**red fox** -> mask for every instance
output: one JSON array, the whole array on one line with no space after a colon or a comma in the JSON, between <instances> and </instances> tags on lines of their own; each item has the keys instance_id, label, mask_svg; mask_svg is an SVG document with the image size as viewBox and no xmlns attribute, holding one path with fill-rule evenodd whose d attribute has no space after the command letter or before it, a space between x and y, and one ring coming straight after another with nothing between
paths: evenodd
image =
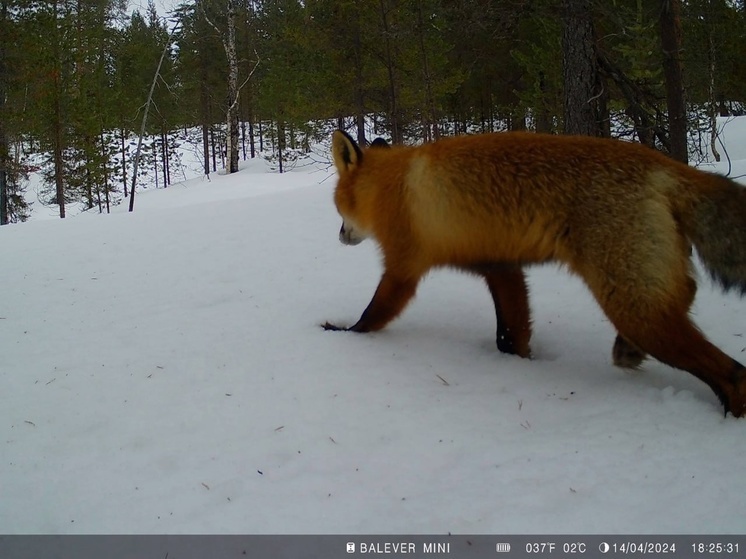
<instances>
[{"instance_id":1,"label":"red fox","mask_svg":"<svg viewBox=\"0 0 746 559\"><path fill-rule=\"evenodd\" d=\"M746 293L746 190L725 177L699 171L639 144L598 138L517 133L502 133L449 138L417 147L359 147L345 132L334 132L331 154L339 176L333 199L343 220L339 236L343 244L353 245L370 236L381 246L384 272L372 299L356 324L345 328L326 322L324 329L366 332L379 330L401 313L415 293L419 281L431 268L452 267L483 275L494 300L497 322L497 347L502 351L529 358L531 330L527 288L521 266L552 261L561 263L583 279L618 333L612 354L618 366L636 367L648 354L673 367L686 370L709 385L728 412L737 417L746 416L746 368L709 342L687 316L696 291L690 255L692 244L708 272L724 288Z\"/></svg>"}]
</instances>

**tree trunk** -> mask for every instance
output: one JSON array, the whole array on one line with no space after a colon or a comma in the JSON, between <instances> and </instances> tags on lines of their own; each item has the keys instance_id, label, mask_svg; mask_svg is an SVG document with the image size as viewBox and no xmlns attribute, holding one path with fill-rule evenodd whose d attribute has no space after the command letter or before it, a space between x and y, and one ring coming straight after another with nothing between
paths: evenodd
<instances>
[{"instance_id":1,"label":"tree trunk","mask_svg":"<svg viewBox=\"0 0 746 559\"><path fill-rule=\"evenodd\" d=\"M60 97L59 80L57 73L55 73L54 84L54 111L53 134L53 159L54 169L55 195L59 209L59 216L64 219L66 217L65 206L65 197L63 175L63 156L62 158L63 147L62 114Z\"/></svg>"},{"instance_id":2,"label":"tree trunk","mask_svg":"<svg viewBox=\"0 0 746 559\"><path fill-rule=\"evenodd\" d=\"M98 181L96 184L96 204L99 210L99 213L103 213L103 205L101 195L101 185ZM87 169L86 172L89 182L91 179L91 173L90 169ZM93 205L92 206L88 209L92 209Z\"/></svg>"},{"instance_id":3,"label":"tree trunk","mask_svg":"<svg viewBox=\"0 0 746 559\"><path fill-rule=\"evenodd\" d=\"M418 39L420 49L423 79L425 86L425 106L423 112L423 123L424 133L423 137L424 141L437 140L440 136L437 121L437 114L434 99L432 83L432 79L425 41L425 29L422 4L422 0L417 0L417 17Z\"/></svg>"},{"instance_id":4,"label":"tree trunk","mask_svg":"<svg viewBox=\"0 0 746 559\"><path fill-rule=\"evenodd\" d=\"M54 33L55 37L52 39L54 44L53 53L54 58L53 81L53 129L52 133L55 195L59 209L60 218L65 218L65 200L63 176L63 130L61 98L62 92L62 88L60 83L61 77L61 69L59 43L58 14L59 6L56 0L53 5L54 16Z\"/></svg>"},{"instance_id":5,"label":"tree trunk","mask_svg":"<svg viewBox=\"0 0 746 559\"><path fill-rule=\"evenodd\" d=\"M152 159L155 181L155 187L157 190L159 186L158 163L158 154L157 143L155 138L152 143L152 153L153 161Z\"/></svg>"},{"instance_id":6,"label":"tree trunk","mask_svg":"<svg viewBox=\"0 0 746 559\"><path fill-rule=\"evenodd\" d=\"M88 210L92 209L95 205L94 198L94 194L93 177L91 171L91 167L93 163L90 157L91 149L91 139L87 136L84 141L85 151L85 171L84 173L85 177L84 181L85 189L86 205Z\"/></svg>"},{"instance_id":7,"label":"tree trunk","mask_svg":"<svg viewBox=\"0 0 746 559\"><path fill-rule=\"evenodd\" d=\"M134 208L137 174L143 138L145 134L147 119L154 92L160 73L163 61L170 48L172 35L180 28L178 23L171 31L169 35L168 40L161 54L157 68L152 81L147 100L145 104L138 142L133 165L133 176L131 184L131 193L128 211L133 212ZM155 158L155 149L152 150ZM156 168L156 181L157 179L157 166Z\"/></svg>"},{"instance_id":8,"label":"tree trunk","mask_svg":"<svg viewBox=\"0 0 746 559\"><path fill-rule=\"evenodd\" d=\"M0 122L0 226L8 224L8 201L7 170L7 163L8 159L7 155L8 151L7 137L2 129L2 122Z\"/></svg>"},{"instance_id":9,"label":"tree trunk","mask_svg":"<svg viewBox=\"0 0 746 559\"><path fill-rule=\"evenodd\" d=\"M210 170L210 146L209 137L210 129L208 123L203 121L202 128L202 144L203 166L204 175L209 178Z\"/></svg>"},{"instance_id":10,"label":"tree trunk","mask_svg":"<svg viewBox=\"0 0 746 559\"><path fill-rule=\"evenodd\" d=\"M597 107L599 77L596 56L595 37L590 0L563 0L563 27L562 40L563 62L564 104L564 129L566 134L573 134L595 136L600 135L600 130Z\"/></svg>"},{"instance_id":11,"label":"tree trunk","mask_svg":"<svg viewBox=\"0 0 746 559\"><path fill-rule=\"evenodd\" d=\"M126 147L126 132L124 126L120 130L121 149L122 161L122 177L124 196L126 199L129 195L127 183L127 178L126 155L127 152Z\"/></svg>"},{"instance_id":12,"label":"tree trunk","mask_svg":"<svg viewBox=\"0 0 746 559\"><path fill-rule=\"evenodd\" d=\"M162 124L161 137L161 150L162 168L164 183L164 189L170 185L170 174L168 162L169 160L168 143L167 134L165 130L165 126Z\"/></svg>"},{"instance_id":13,"label":"tree trunk","mask_svg":"<svg viewBox=\"0 0 746 559\"><path fill-rule=\"evenodd\" d=\"M213 172L217 172L216 149L215 133L213 128L210 128L209 132L210 134L210 144L211 152L212 166Z\"/></svg>"},{"instance_id":14,"label":"tree trunk","mask_svg":"<svg viewBox=\"0 0 746 559\"><path fill-rule=\"evenodd\" d=\"M398 87L395 69L394 54L394 48L392 38L392 28L388 18L388 9L386 0L379 0L382 27L385 53L384 54L388 77L389 95L389 104L390 126L393 144L403 143L403 131L401 128L398 100Z\"/></svg>"},{"instance_id":15,"label":"tree trunk","mask_svg":"<svg viewBox=\"0 0 746 559\"><path fill-rule=\"evenodd\" d=\"M110 193L109 174L107 164L105 160L102 164L103 166L103 183L105 200L106 208L106 213L109 214L110 212ZM106 141L104 130L102 129L100 133L101 139L102 151L105 149Z\"/></svg>"},{"instance_id":16,"label":"tree trunk","mask_svg":"<svg viewBox=\"0 0 746 559\"><path fill-rule=\"evenodd\" d=\"M246 124L245 120L241 119L240 123L241 133L241 140L242 158L244 161L247 159L246 140L247 136L246 131Z\"/></svg>"},{"instance_id":17,"label":"tree trunk","mask_svg":"<svg viewBox=\"0 0 746 559\"><path fill-rule=\"evenodd\" d=\"M365 114L360 109L356 116L356 120L357 138L360 145L366 145L365 124Z\"/></svg>"},{"instance_id":18,"label":"tree trunk","mask_svg":"<svg viewBox=\"0 0 746 559\"><path fill-rule=\"evenodd\" d=\"M354 40L354 57L356 81L355 90L356 112L356 118L357 138L358 144L362 146L366 145L365 122L365 106L364 75L362 53L362 43L359 16L358 16Z\"/></svg>"},{"instance_id":19,"label":"tree trunk","mask_svg":"<svg viewBox=\"0 0 746 559\"><path fill-rule=\"evenodd\" d=\"M0 118L0 226L8 224L9 220L8 213L8 169L10 158L7 132L4 123L4 119ZM8 76L8 72L6 62L5 42L0 41L0 115L2 114L6 100L6 85ZM0 29L4 29L7 18L8 8L7 1L3 0L0 6Z\"/></svg>"},{"instance_id":20,"label":"tree trunk","mask_svg":"<svg viewBox=\"0 0 746 559\"><path fill-rule=\"evenodd\" d=\"M0 226L8 224L8 204L7 202L8 196L7 175L8 149L7 138L3 129L2 128L2 123L0 120Z\"/></svg>"},{"instance_id":21,"label":"tree trunk","mask_svg":"<svg viewBox=\"0 0 746 559\"><path fill-rule=\"evenodd\" d=\"M661 42L664 57L663 62L666 87L666 94L669 123L670 151L671 158L688 164L687 126L686 109L683 82L683 72L681 60L681 28L679 0L661 0L660 30Z\"/></svg>"},{"instance_id":22,"label":"tree trunk","mask_svg":"<svg viewBox=\"0 0 746 559\"><path fill-rule=\"evenodd\" d=\"M277 125L277 141L278 153L279 169L279 173L282 174L283 172L283 161L284 127L284 123L278 120Z\"/></svg>"},{"instance_id":23,"label":"tree trunk","mask_svg":"<svg viewBox=\"0 0 746 559\"><path fill-rule=\"evenodd\" d=\"M254 135L254 130L253 121L249 119L249 136L250 156L251 160L256 157L256 153Z\"/></svg>"},{"instance_id":24,"label":"tree trunk","mask_svg":"<svg viewBox=\"0 0 746 559\"><path fill-rule=\"evenodd\" d=\"M546 103L544 101L540 101L541 105L536 108L537 113L535 127L536 132L541 133L550 133L552 130L552 117L546 107ZM541 100L546 99L547 95L547 91L546 78L544 72L539 72L539 89L541 93Z\"/></svg>"},{"instance_id":25,"label":"tree trunk","mask_svg":"<svg viewBox=\"0 0 746 559\"><path fill-rule=\"evenodd\" d=\"M239 159L238 146L239 141L238 96L239 92L238 79L239 68L236 47L236 29L235 25L236 13L235 0L228 0L227 13L227 20L228 34L224 45L229 65L228 92L227 130L226 137L226 153L228 173L234 173L238 171L238 163Z\"/></svg>"},{"instance_id":26,"label":"tree trunk","mask_svg":"<svg viewBox=\"0 0 746 559\"><path fill-rule=\"evenodd\" d=\"M199 45L202 45L200 49L199 63L200 85L200 102L199 107L202 132L202 148L203 170L205 176L209 179L210 171L210 133L212 122L212 117L210 109L210 94L208 73L210 64L204 53L205 45L204 37L200 37Z\"/></svg>"},{"instance_id":27,"label":"tree trunk","mask_svg":"<svg viewBox=\"0 0 746 559\"><path fill-rule=\"evenodd\" d=\"M716 162L720 162L721 158L720 154L717 148L717 104L715 90L716 68L716 55L713 35L711 30L708 30L708 68L709 72L708 81L708 93L710 129L710 146L712 155Z\"/></svg>"}]
</instances>

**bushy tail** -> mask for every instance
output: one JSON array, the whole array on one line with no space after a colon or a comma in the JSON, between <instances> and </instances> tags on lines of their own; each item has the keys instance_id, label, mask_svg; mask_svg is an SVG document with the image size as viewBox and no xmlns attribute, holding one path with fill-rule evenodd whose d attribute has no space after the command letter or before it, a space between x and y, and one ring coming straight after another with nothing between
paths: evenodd
<instances>
[{"instance_id":1,"label":"bushy tail","mask_svg":"<svg viewBox=\"0 0 746 559\"><path fill-rule=\"evenodd\" d=\"M687 235L694 246L703 264L714 280L720 284L724 290L735 289L742 295L746 295L746 188L724 177L714 175L705 189L700 191L690 215L692 219L687 225Z\"/></svg>"}]
</instances>

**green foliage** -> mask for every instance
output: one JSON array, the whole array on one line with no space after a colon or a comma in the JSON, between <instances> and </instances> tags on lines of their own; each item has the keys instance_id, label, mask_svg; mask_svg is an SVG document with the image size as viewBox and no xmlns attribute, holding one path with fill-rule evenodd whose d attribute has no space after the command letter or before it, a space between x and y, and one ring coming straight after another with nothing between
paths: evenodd
<instances>
[{"instance_id":1,"label":"green foliage","mask_svg":"<svg viewBox=\"0 0 746 559\"><path fill-rule=\"evenodd\" d=\"M519 77L514 93L518 100L516 110L529 115L536 128L544 132L556 131L558 122L562 114L562 74L561 23L551 2L536 2L527 16L520 19L516 32L515 39L508 41L506 46L513 61L514 70ZM507 107L512 106L509 99Z\"/></svg>"},{"instance_id":2,"label":"green foliage","mask_svg":"<svg viewBox=\"0 0 746 559\"><path fill-rule=\"evenodd\" d=\"M732 3L725 0L694 0L683 4L684 16L683 20L684 26L685 58L684 62L689 82L690 101L698 103L715 102L722 105L721 110L727 111L726 103L738 102L742 105L746 103L746 60L743 55L746 50L746 9L734 9ZM713 92L714 99L710 99L710 88Z\"/></svg>"}]
</instances>

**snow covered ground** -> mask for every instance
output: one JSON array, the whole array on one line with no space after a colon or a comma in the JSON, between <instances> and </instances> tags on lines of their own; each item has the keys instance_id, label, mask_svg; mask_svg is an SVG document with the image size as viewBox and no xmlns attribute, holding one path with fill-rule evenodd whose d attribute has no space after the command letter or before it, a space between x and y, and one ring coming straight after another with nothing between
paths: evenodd
<instances>
[{"instance_id":1,"label":"snow covered ground","mask_svg":"<svg viewBox=\"0 0 746 559\"><path fill-rule=\"evenodd\" d=\"M370 241L352 249L338 244L339 219L332 203L333 175L322 165L282 175L266 173L257 161L236 175L196 179L161 190L139 193L133 215L120 206L112 215L84 214L64 220L42 220L0 228L0 531L7 534L210 533L472 533L743 533L746 514L746 420L726 417L711 390L691 376L650 360L634 375L615 368L609 359L614 332L581 282L553 265L530 270L534 324L534 361L499 354L494 345L494 316L488 290L475 278L445 270L430 275L403 316L380 333L365 335L323 331L318 325L327 320L351 324L367 304L380 276L376 247ZM692 315L708 336L729 355L746 360L745 300L722 294L703 278ZM746 172L746 118L730 123L726 136L735 171Z\"/></svg>"}]
</instances>

